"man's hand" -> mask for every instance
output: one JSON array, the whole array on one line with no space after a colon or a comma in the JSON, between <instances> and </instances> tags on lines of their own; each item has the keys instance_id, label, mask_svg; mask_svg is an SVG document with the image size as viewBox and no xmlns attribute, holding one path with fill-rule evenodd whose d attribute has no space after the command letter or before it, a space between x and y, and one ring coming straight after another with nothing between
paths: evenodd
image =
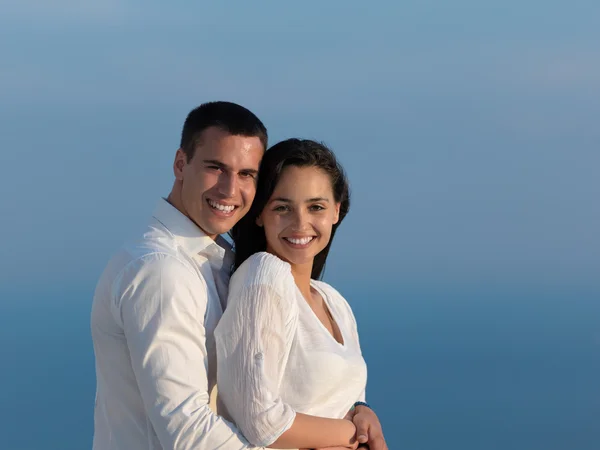
<instances>
[{"instance_id":1,"label":"man's hand","mask_svg":"<svg viewBox=\"0 0 600 450\"><path fill-rule=\"evenodd\" d=\"M368 407L360 405L353 410L349 412L347 417L350 417L357 429L357 439L360 444L366 444L370 450L388 450L388 448L384 438L382 428L378 418L374 411Z\"/></svg>"},{"instance_id":2,"label":"man's hand","mask_svg":"<svg viewBox=\"0 0 600 450\"><path fill-rule=\"evenodd\" d=\"M383 434L381 425L377 416L370 408L363 406L358 406L349 411L343 419L352 420L357 430L357 436L358 450L364 449L367 450L388 450ZM349 450L349 447L331 447L326 449L315 449L318 450ZM357 448L355 443L354 448Z\"/></svg>"}]
</instances>

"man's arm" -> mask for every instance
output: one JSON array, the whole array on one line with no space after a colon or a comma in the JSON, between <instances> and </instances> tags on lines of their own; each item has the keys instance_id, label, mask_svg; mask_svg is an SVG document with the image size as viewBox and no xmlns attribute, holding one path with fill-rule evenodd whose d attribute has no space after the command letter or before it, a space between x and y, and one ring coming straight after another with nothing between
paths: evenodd
<instances>
[{"instance_id":1,"label":"man's arm","mask_svg":"<svg viewBox=\"0 0 600 450\"><path fill-rule=\"evenodd\" d=\"M234 426L210 411L207 372L207 355L205 339L204 316L208 300L206 286L191 269L174 257L166 255L152 255L131 263L123 272L116 284L114 294L116 319L121 321L129 349L131 362L146 412L164 449L225 450L237 450L246 449L250 446Z\"/></svg>"}]
</instances>

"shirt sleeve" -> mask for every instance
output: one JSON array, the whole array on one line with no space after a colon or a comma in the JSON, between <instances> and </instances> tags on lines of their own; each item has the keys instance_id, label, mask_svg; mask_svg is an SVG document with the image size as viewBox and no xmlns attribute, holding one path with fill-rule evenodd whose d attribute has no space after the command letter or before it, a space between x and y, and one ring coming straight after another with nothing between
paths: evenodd
<instances>
[{"instance_id":1,"label":"shirt sleeve","mask_svg":"<svg viewBox=\"0 0 600 450\"><path fill-rule=\"evenodd\" d=\"M130 359L146 412L163 449L226 450L237 450L250 448L248 443L234 426L212 412L209 407L209 400L204 319L208 298L206 286L201 278L177 258L167 255L153 255L134 261L124 269L113 287L114 315L123 328L130 354Z\"/></svg>"},{"instance_id":2,"label":"shirt sleeve","mask_svg":"<svg viewBox=\"0 0 600 450\"><path fill-rule=\"evenodd\" d=\"M289 354L297 322L298 310L291 288L295 285L288 264L271 255L262 253L251 256L238 270L231 281L227 308L215 332L217 346L219 395L228 413L248 440L256 446L269 446L292 425L296 414L294 410L282 400L280 393L281 382Z\"/></svg>"}]
</instances>

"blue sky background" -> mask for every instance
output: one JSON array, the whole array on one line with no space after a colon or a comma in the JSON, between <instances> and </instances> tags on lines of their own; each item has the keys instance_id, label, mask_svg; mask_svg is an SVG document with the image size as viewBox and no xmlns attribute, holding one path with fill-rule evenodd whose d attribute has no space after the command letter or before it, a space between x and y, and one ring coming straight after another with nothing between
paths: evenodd
<instances>
[{"instance_id":1,"label":"blue sky background","mask_svg":"<svg viewBox=\"0 0 600 450\"><path fill-rule=\"evenodd\" d=\"M600 3L596 1L416 1L390 2L322 1L241 3L92 0L4 0L0 6L0 207L0 300L0 350L9 356L0 382L16 390L0 394L0 403L9 405L9 438L21 444L2 448L29 449L54 441L59 449L84 448L90 439L93 366L88 327L88 310L94 285L110 254L148 218L159 196L168 194L173 179L171 166L185 115L201 102L222 99L238 102L253 110L268 126L272 143L293 136L321 139L334 149L349 172L353 193L352 209L337 236L325 276L349 298L357 315L370 368L371 399L379 408L396 444L402 434L409 448L434 449L453 441L457 448L598 449L600 351L600 236ZM54 419L40 424L39 436L21 431L17 423L32 411ZM67 446L62 441L72 430L75 422L81 435Z\"/></svg>"},{"instance_id":2,"label":"blue sky background","mask_svg":"<svg viewBox=\"0 0 600 450\"><path fill-rule=\"evenodd\" d=\"M596 2L523 2L429 1L383 2L366 7L362 2L266 2L255 4L135 1L5 1L0 19L0 184L4 219L0 225L4 238L0 277L3 286L47 286L86 285L94 281L109 254L149 212L158 196L167 194L172 178L170 167L185 114L201 101L231 99L252 109L267 123L273 142L293 135L322 139L335 149L350 173L354 196L353 210L340 234L329 273L349 282L360 273L365 282L400 280L423 283L496 282L598 286L600 210L600 125L600 5Z\"/></svg>"}]
</instances>

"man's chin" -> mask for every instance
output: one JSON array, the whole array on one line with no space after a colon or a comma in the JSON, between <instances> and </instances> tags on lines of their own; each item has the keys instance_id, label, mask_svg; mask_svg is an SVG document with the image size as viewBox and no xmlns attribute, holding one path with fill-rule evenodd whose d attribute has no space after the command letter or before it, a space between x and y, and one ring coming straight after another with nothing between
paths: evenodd
<instances>
[{"instance_id":1,"label":"man's chin","mask_svg":"<svg viewBox=\"0 0 600 450\"><path fill-rule=\"evenodd\" d=\"M229 218L216 220L212 220L206 224L208 226L204 230L207 234L212 235L226 234L232 229L239 219L238 217L233 217Z\"/></svg>"}]
</instances>

